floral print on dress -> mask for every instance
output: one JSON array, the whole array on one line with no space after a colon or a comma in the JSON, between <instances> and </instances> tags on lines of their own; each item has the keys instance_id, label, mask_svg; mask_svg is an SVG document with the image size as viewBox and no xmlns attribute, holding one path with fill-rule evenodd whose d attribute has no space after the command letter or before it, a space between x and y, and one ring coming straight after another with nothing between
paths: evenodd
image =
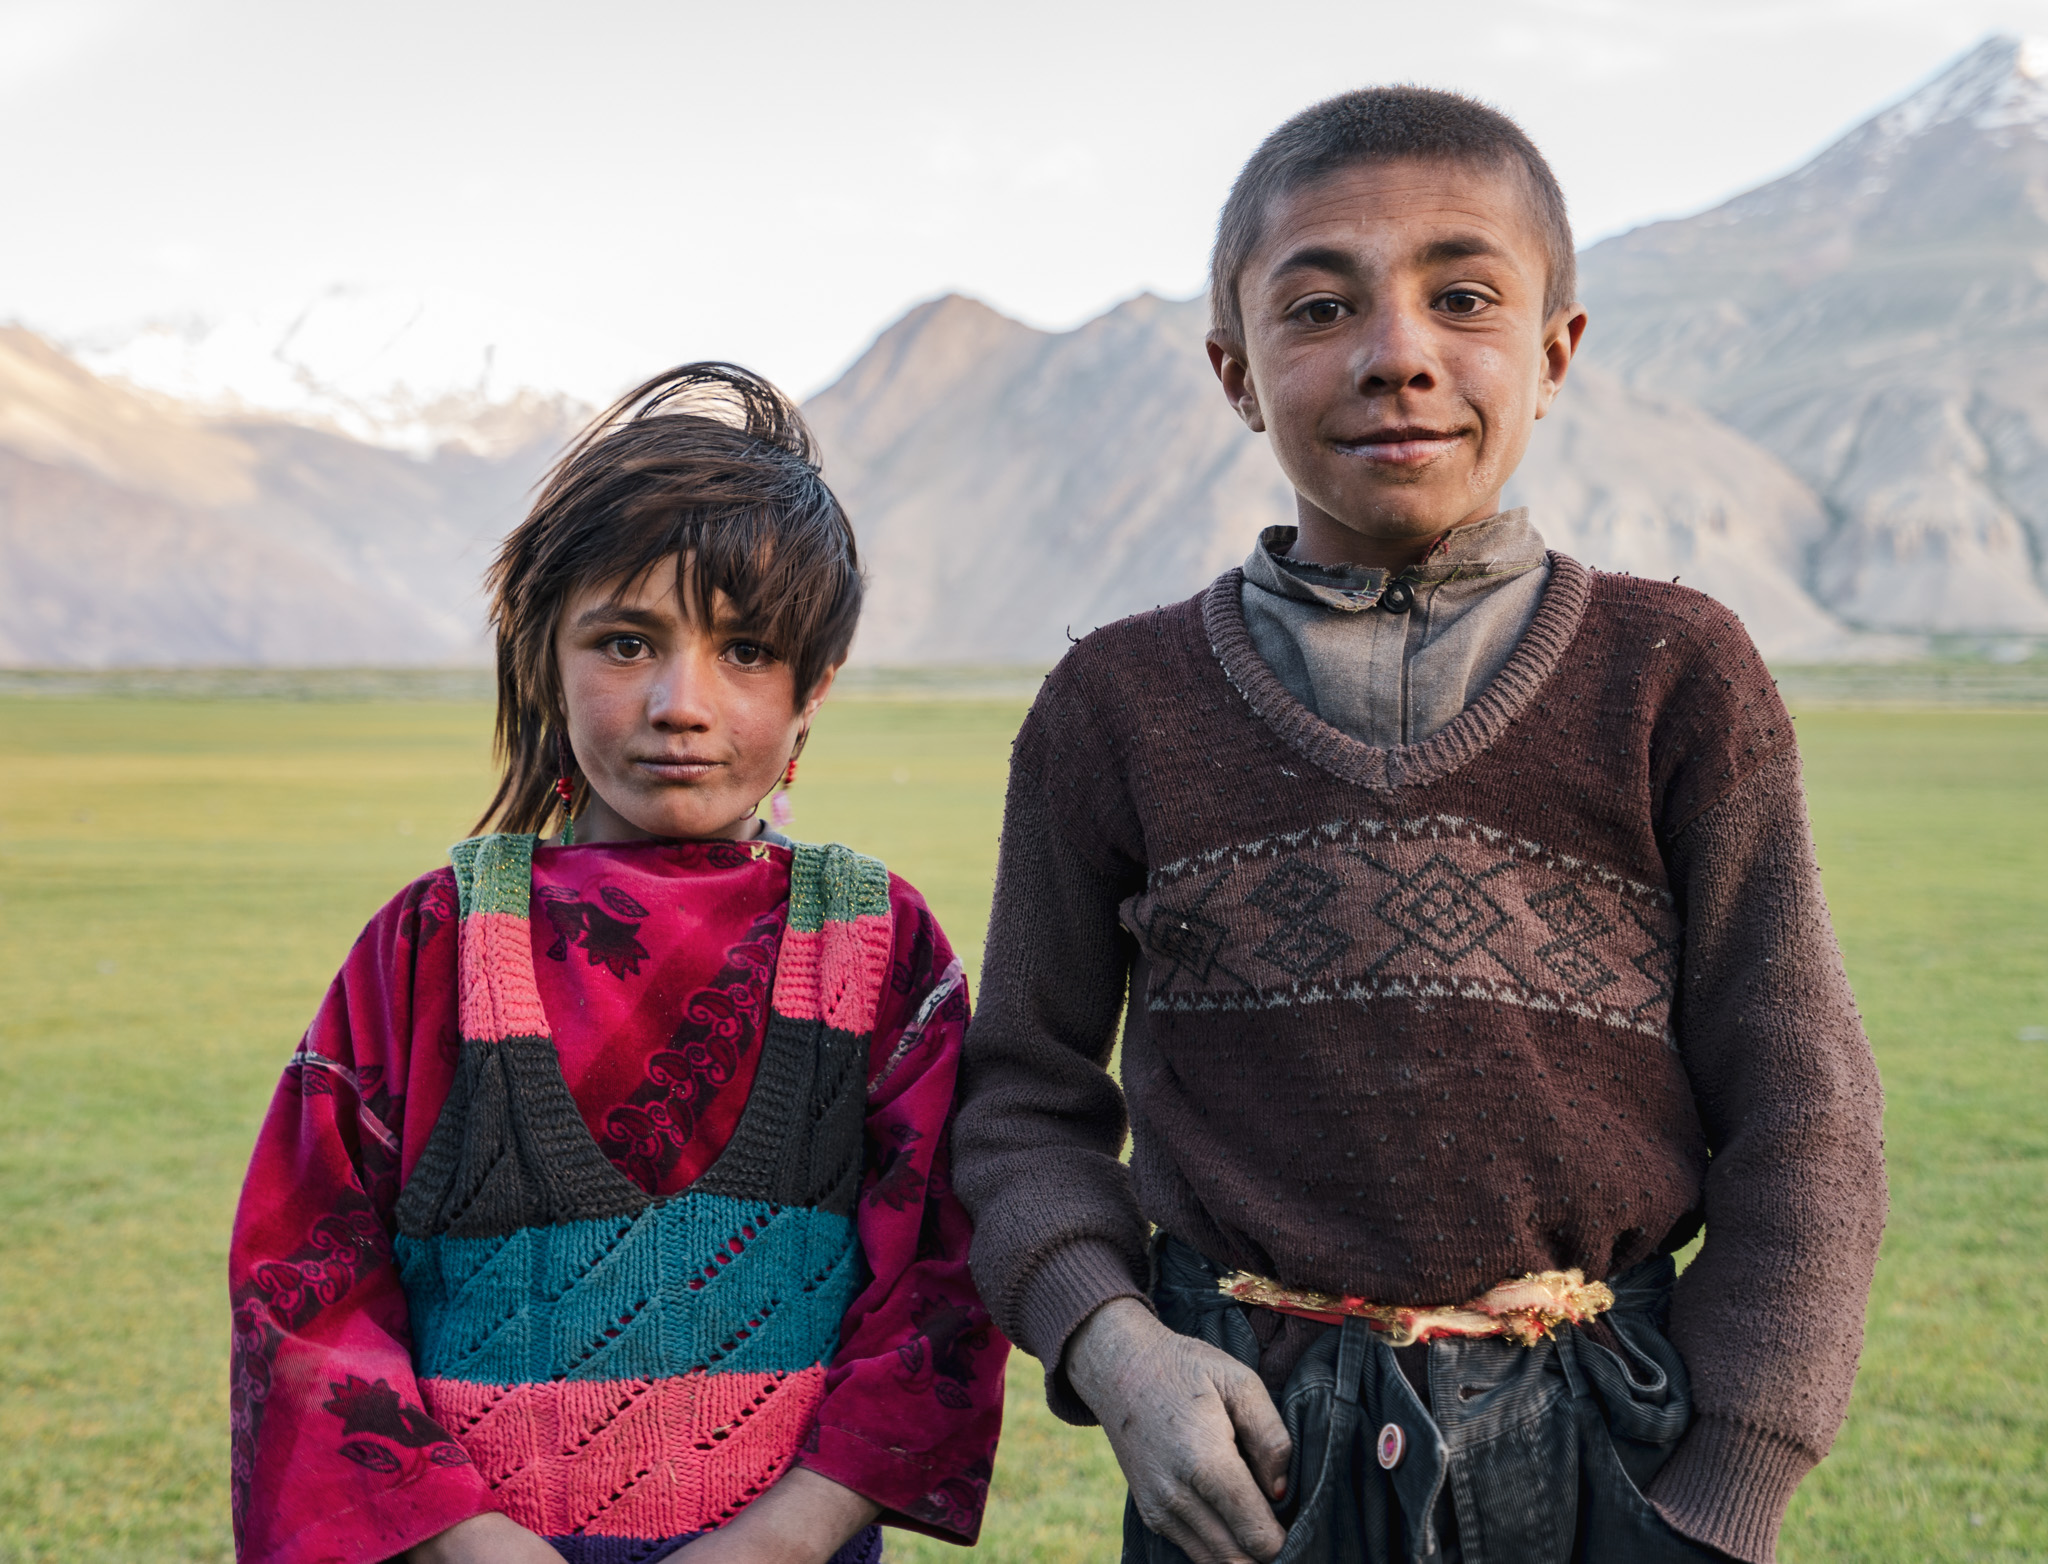
<instances>
[{"instance_id":1,"label":"floral print on dress","mask_svg":"<svg viewBox=\"0 0 2048 1564\"><path fill-rule=\"evenodd\" d=\"M545 954L557 961L567 960L571 945L582 947L591 966L602 966L618 979L637 974L650 953L636 936L651 913L624 890L607 885L600 888L596 902L564 887L542 886L538 897L558 937Z\"/></svg>"},{"instance_id":2,"label":"floral print on dress","mask_svg":"<svg viewBox=\"0 0 2048 1564\"><path fill-rule=\"evenodd\" d=\"M423 1410L389 1235L396 1192L429 1138L458 1068L454 877L444 869L410 886L366 928L285 1072L253 1155L232 1245L231 1495L238 1556L247 1564L386 1558L493 1505L489 1487ZM895 949L871 1044L863 1195L855 1211L866 1282L847 1312L802 1463L875 1501L889 1523L969 1542L979 1527L1000 1419L1006 1342L991 1326L967 1270L970 1227L948 1181L946 1150L968 1003L956 960L914 889L891 879ZM723 844L544 847L535 858L535 956L561 952L538 973L571 1094L608 1157L652 1195L682 1191L722 1152L751 1088L788 898L788 850Z\"/></svg>"}]
</instances>

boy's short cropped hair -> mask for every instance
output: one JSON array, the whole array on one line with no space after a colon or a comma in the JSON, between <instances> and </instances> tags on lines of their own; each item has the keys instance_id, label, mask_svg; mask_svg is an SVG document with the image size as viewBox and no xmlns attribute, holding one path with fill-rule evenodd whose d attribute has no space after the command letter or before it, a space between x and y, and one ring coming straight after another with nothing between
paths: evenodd
<instances>
[{"instance_id":1,"label":"boy's short cropped hair","mask_svg":"<svg viewBox=\"0 0 2048 1564\"><path fill-rule=\"evenodd\" d=\"M792 667L799 706L847 653L861 612L863 581L851 524L820 471L811 435L794 404L769 382L735 365L700 361L654 376L599 414L551 469L527 518L505 540L487 575L497 653L496 749L505 771L478 829L518 832L542 830L555 806L554 785L570 758L554 639L563 608L577 592L597 582L625 585L673 563L679 593L694 618L709 624L718 594L730 600L738 625Z\"/></svg>"},{"instance_id":2,"label":"boy's short cropped hair","mask_svg":"<svg viewBox=\"0 0 2048 1564\"><path fill-rule=\"evenodd\" d=\"M1410 86L1384 86L1350 91L1309 107L1274 130L1250 157L1234 183L1221 215L1211 262L1211 326L1226 345L1243 346L1243 320L1238 288L1243 270L1260 242L1272 203L1347 167L1405 159L1437 160L1507 170L1521 174L1546 251L1548 277L1543 308L1546 318L1575 300L1575 252L1564 195L1548 163L1522 130L1504 114L1461 94Z\"/></svg>"}]
</instances>

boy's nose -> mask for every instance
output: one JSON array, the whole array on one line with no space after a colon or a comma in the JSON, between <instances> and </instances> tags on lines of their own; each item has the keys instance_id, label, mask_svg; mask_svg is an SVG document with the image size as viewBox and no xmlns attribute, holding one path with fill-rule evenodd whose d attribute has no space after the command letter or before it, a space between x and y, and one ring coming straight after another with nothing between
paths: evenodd
<instances>
[{"instance_id":1,"label":"boy's nose","mask_svg":"<svg viewBox=\"0 0 2048 1564\"><path fill-rule=\"evenodd\" d=\"M1365 319L1360 348L1354 367L1359 388L1365 395L1386 394L1403 389L1428 390L1435 384L1434 357L1428 325L1409 311L1385 305Z\"/></svg>"}]
</instances>

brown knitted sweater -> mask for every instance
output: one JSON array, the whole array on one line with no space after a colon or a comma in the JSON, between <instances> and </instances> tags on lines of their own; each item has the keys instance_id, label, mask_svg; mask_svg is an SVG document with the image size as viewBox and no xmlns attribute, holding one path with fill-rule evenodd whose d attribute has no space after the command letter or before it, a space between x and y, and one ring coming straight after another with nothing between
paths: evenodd
<instances>
[{"instance_id":1,"label":"brown knitted sweater","mask_svg":"<svg viewBox=\"0 0 2048 1564\"><path fill-rule=\"evenodd\" d=\"M1553 553L1551 581L1521 645L1476 703L1423 744L1377 750L1341 734L1290 697L1250 645L1235 570L1193 600L1110 626L1082 640L1047 680L1015 746L979 1010L968 1035L955 1148L956 1185L977 1220L973 1271L1002 1328L1047 1365L1054 1410L1089 1419L1056 1368L1071 1331L1103 1301L1143 1294L1148 1222L1235 1268L1391 1303L1447 1305L1530 1269L1576 1267L1601 1277L1708 1232L1675 1294L1670 1332L1691 1369L1699 1418L1650 1494L1679 1529L1738 1557L1766 1564L1791 1490L1828 1449L1847 1407L1885 1204L1878 1077L1843 973L1814 862L1790 720L1744 630L1720 604L1687 589L1590 571ZM1121 1018L1123 1091L1106 1072Z\"/></svg>"}]
</instances>

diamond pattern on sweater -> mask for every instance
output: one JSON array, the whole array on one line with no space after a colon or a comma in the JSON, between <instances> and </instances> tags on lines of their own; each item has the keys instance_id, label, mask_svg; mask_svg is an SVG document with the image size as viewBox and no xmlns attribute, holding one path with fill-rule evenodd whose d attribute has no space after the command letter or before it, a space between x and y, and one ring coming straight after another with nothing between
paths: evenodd
<instances>
[{"instance_id":1,"label":"diamond pattern on sweater","mask_svg":"<svg viewBox=\"0 0 2048 1564\"><path fill-rule=\"evenodd\" d=\"M1359 819L1263 838L1156 870L1145 892L1125 906L1125 921L1142 939L1150 956L1148 1007L1165 1012L1244 1011L1342 1001L1429 1006L1451 997L1579 1016L1667 1040L1679 927L1667 892L1466 817L1426 816L1407 820Z\"/></svg>"}]
</instances>

